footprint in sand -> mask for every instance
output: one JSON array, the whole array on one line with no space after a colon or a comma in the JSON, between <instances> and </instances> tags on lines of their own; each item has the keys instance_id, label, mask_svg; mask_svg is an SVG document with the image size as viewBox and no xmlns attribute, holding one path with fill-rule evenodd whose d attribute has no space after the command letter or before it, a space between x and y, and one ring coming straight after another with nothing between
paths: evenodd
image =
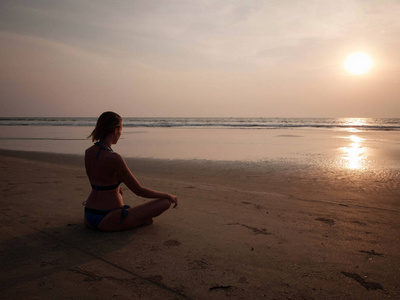
<instances>
[{"instance_id":1,"label":"footprint in sand","mask_svg":"<svg viewBox=\"0 0 400 300\"><path fill-rule=\"evenodd\" d=\"M255 234L269 235L273 234L269 232L264 228L258 228L249 226L244 224L236 223L230 223L226 225L238 225L246 228L250 230Z\"/></svg>"},{"instance_id":2,"label":"footprint in sand","mask_svg":"<svg viewBox=\"0 0 400 300\"><path fill-rule=\"evenodd\" d=\"M193 261L189 261L192 270L204 269L208 269L209 268L209 264L206 262L202 260L195 260Z\"/></svg>"},{"instance_id":3,"label":"footprint in sand","mask_svg":"<svg viewBox=\"0 0 400 300\"><path fill-rule=\"evenodd\" d=\"M316 218L316 220L327 224L331 226L335 224L335 221L331 219L323 218Z\"/></svg>"},{"instance_id":4,"label":"footprint in sand","mask_svg":"<svg viewBox=\"0 0 400 300\"><path fill-rule=\"evenodd\" d=\"M360 253L364 253L375 256L379 256L384 257L384 254L382 253L375 252L375 250L367 251L363 250L359 250Z\"/></svg>"},{"instance_id":5,"label":"footprint in sand","mask_svg":"<svg viewBox=\"0 0 400 300\"><path fill-rule=\"evenodd\" d=\"M358 224L356 225L366 226L367 224L356 220L355 221L351 221L351 223Z\"/></svg>"},{"instance_id":6,"label":"footprint in sand","mask_svg":"<svg viewBox=\"0 0 400 300\"><path fill-rule=\"evenodd\" d=\"M256 209L263 209L263 206L261 205L255 204L251 202L245 201L241 201L242 204L248 205L253 204Z\"/></svg>"},{"instance_id":7,"label":"footprint in sand","mask_svg":"<svg viewBox=\"0 0 400 300\"><path fill-rule=\"evenodd\" d=\"M382 290L384 289L381 284L375 282L371 282L367 281L362 277L359 274L355 273L345 272L341 272L343 275L356 281L361 285L368 290Z\"/></svg>"},{"instance_id":8,"label":"footprint in sand","mask_svg":"<svg viewBox=\"0 0 400 300\"><path fill-rule=\"evenodd\" d=\"M182 245L180 244L182 243L176 240L168 240L164 242L163 245L169 247L178 246Z\"/></svg>"}]
</instances>

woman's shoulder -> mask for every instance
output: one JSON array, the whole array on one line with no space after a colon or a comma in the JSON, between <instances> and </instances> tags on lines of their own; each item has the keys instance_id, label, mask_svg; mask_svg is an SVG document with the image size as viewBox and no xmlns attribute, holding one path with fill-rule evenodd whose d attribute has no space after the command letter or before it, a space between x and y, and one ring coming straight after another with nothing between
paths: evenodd
<instances>
[{"instance_id":1,"label":"woman's shoulder","mask_svg":"<svg viewBox=\"0 0 400 300\"><path fill-rule=\"evenodd\" d=\"M85 155L87 155L93 152L95 147L95 145L92 145L92 146L86 149L85 151Z\"/></svg>"},{"instance_id":2,"label":"woman's shoulder","mask_svg":"<svg viewBox=\"0 0 400 300\"><path fill-rule=\"evenodd\" d=\"M124 162L124 161L123 157L119 154L115 152L107 151L108 150L99 149L99 147L95 145L92 145L92 146L86 149L85 152L85 157L95 157L103 161L108 161L112 163L119 163Z\"/></svg>"},{"instance_id":3,"label":"woman's shoulder","mask_svg":"<svg viewBox=\"0 0 400 300\"><path fill-rule=\"evenodd\" d=\"M113 161L117 163L119 163L124 162L124 161L123 157L119 154L115 152L111 152L110 154L109 152L108 158Z\"/></svg>"},{"instance_id":4,"label":"woman's shoulder","mask_svg":"<svg viewBox=\"0 0 400 300\"><path fill-rule=\"evenodd\" d=\"M117 153L113 152L114 153L109 153L107 156L107 165L108 163L110 167L116 170L123 171L121 170L126 170L127 166L125 161L121 155Z\"/></svg>"}]
</instances>

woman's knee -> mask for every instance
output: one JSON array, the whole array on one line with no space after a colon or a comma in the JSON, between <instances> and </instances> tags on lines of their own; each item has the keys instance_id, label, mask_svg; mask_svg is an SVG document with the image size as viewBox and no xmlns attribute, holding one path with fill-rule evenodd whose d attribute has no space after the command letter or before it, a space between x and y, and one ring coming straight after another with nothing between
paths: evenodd
<instances>
[{"instance_id":1,"label":"woman's knee","mask_svg":"<svg viewBox=\"0 0 400 300\"><path fill-rule=\"evenodd\" d=\"M171 201L170 200L166 198L161 198L163 199L160 199L162 206L164 209L165 210L169 209L171 205Z\"/></svg>"}]
</instances>

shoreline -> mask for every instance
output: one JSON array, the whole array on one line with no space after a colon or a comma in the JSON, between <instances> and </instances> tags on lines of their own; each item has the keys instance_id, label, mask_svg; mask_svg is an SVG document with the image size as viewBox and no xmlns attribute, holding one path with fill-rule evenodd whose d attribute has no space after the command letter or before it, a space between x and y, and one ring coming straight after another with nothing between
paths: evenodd
<instances>
[{"instance_id":1,"label":"shoreline","mask_svg":"<svg viewBox=\"0 0 400 300\"><path fill-rule=\"evenodd\" d=\"M138 159L125 159L133 172L143 185L177 195L180 201L178 208L170 210L156 219L153 225L129 231L108 234L86 229L82 221L82 204L90 190L83 164L83 156L0 150L1 174L0 188L1 202L1 259L3 280L0 287L4 297L61 297L94 298L98 297L176 299L234 298L271 299L303 298L334 299L376 299L395 298L400 295L398 281L400 265L399 242L399 189L395 174L377 177L371 172L321 170L311 167L293 168L293 164L264 163L257 168L255 163ZM135 196L124 187L124 202L132 207L145 201Z\"/></svg>"}]
</instances>

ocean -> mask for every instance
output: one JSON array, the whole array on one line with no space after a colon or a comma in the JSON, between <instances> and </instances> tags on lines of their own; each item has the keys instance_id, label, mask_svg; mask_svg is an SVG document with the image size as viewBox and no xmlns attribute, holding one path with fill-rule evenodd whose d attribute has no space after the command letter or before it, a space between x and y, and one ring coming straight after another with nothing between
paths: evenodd
<instances>
[{"instance_id":1,"label":"ocean","mask_svg":"<svg viewBox=\"0 0 400 300\"><path fill-rule=\"evenodd\" d=\"M112 148L125 157L163 159L235 161L249 161L253 162L270 161L292 162L317 166L325 166L361 170L377 168L400 168L400 118L228 118L142 118L124 117L123 122L123 131L120 141ZM14 150L63 153L83 155L86 148L90 147L92 141L86 138L95 126L97 118L4 118L0 119L0 148Z\"/></svg>"},{"instance_id":2,"label":"ocean","mask_svg":"<svg viewBox=\"0 0 400 300\"><path fill-rule=\"evenodd\" d=\"M159 127L163 128L168 127L193 128L232 128L277 129L304 128L350 129L365 130L400 130L400 118L148 118L128 117L123 119L123 127ZM97 118L39 118L35 117L31 118L3 118L0 118L0 126L95 126Z\"/></svg>"}]
</instances>

